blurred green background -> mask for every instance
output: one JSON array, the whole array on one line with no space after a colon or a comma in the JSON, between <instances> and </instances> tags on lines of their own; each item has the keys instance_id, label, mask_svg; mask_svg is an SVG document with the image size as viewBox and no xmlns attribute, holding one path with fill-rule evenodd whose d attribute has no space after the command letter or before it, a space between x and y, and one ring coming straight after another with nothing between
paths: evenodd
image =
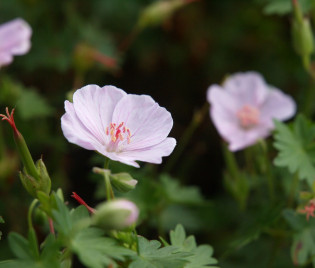
<instances>
[{"instance_id":1,"label":"blurred green background","mask_svg":"<svg viewBox=\"0 0 315 268\"><path fill-rule=\"evenodd\" d=\"M6 106L16 107L16 121L28 144L35 160L43 157L52 177L54 189L62 187L69 201L71 191L77 191L91 206L99 202L93 193L102 191L96 178L90 175L93 165L102 163L100 159L90 152L68 143L63 136L60 126L60 118L64 112L63 101L71 95L71 91L88 84L106 85L111 84L121 88L130 93L151 95L159 104L171 112L174 120L174 127L171 133L179 142L177 150L183 145L180 141L195 115L206 104L206 90L212 83L220 83L226 75L241 71L255 70L263 74L267 82L294 96L299 106L303 99L302 89L308 87L309 79L291 45L290 28L290 15L280 16L272 11L271 0L224 0L216 1L202 0L184 4L164 19L154 25L144 15L145 8L159 1L142 0L0 0L0 24L20 16L33 28L32 47L28 54L15 58L11 65L0 70L0 106L2 114ZM256 216L254 208L251 216L241 211L232 197L223 189L222 174L224 167L221 150L222 142L212 124L206 111L179 158L168 165L167 157L161 166L144 165L140 170L126 168L142 183L140 197L158 182L168 188L172 183L157 179L159 172L167 171L183 185L198 187L205 199L210 200L195 208L193 202L181 208L175 201L155 220L156 210L152 210L139 228L153 239L157 234L154 227L162 234L181 220L189 231L196 234L199 242L212 244L222 267L292 267L287 242L277 253L273 252L274 241L262 239L243 248L232 248L232 253L228 250L242 228ZM16 172L20 168L19 161L14 153L14 144L9 126L1 123L0 129L3 136L2 155L0 166L0 213L7 222L2 228L4 240L0 241L0 258L7 253L5 238L8 231L25 232L26 198ZM125 170L124 166L113 163L113 169ZM144 180L148 177L153 181L152 185ZM197 188L188 188L191 194ZM268 266L272 260L274 266Z\"/></svg>"}]
</instances>

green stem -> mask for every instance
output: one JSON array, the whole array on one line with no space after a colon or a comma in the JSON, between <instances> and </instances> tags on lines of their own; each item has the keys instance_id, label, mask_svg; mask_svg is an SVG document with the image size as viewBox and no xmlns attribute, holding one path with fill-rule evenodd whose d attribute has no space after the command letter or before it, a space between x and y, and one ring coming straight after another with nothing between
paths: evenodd
<instances>
[{"instance_id":1,"label":"green stem","mask_svg":"<svg viewBox=\"0 0 315 268\"><path fill-rule=\"evenodd\" d=\"M301 106L302 110L301 112L305 115L309 117L313 115L314 109L315 90L315 79L313 76L310 84L307 89L301 102L300 108Z\"/></svg>"},{"instance_id":2,"label":"green stem","mask_svg":"<svg viewBox=\"0 0 315 268\"><path fill-rule=\"evenodd\" d=\"M104 173L105 182L106 192L107 200L109 201L114 199L114 195L111 184L109 176L109 173L107 172Z\"/></svg>"},{"instance_id":3,"label":"green stem","mask_svg":"<svg viewBox=\"0 0 315 268\"><path fill-rule=\"evenodd\" d=\"M38 202L38 199L34 199L31 204L28 211L28 224L29 228L33 228L32 217L32 213L34 209Z\"/></svg>"},{"instance_id":4,"label":"green stem","mask_svg":"<svg viewBox=\"0 0 315 268\"><path fill-rule=\"evenodd\" d=\"M110 171L108 171L110 159L109 158L105 158L104 169L105 167L104 177L105 181L106 195L108 201L112 200L114 199L114 195L109 175L110 175Z\"/></svg>"},{"instance_id":5,"label":"green stem","mask_svg":"<svg viewBox=\"0 0 315 268\"><path fill-rule=\"evenodd\" d=\"M30 243L29 246L32 251L36 254L36 255L38 259L40 255L39 252L39 247L37 238L35 230L33 226L32 219L32 214L35 207L39 201L36 199L34 199L31 204L28 211L28 223L29 227L28 238Z\"/></svg>"},{"instance_id":6,"label":"green stem","mask_svg":"<svg viewBox=\"0 0 315 268\"><path fill-rule=\"evenodd\" d=\"M105 159L104 168L107 169L109 168L109 165L110 159L106 157Z\"/></svg>"},{"instance_id":7,"label":"green stem","mask_svg":"<svg viewBox=\"0 0 315 268\"><path fill-rule=\"evenodd\" d=\"M0 126L0 160L4 158L3 157L5 156L5 145L3 135L3 133L1 125Z\"/></svg>"},{"instance_id":8,"label":"green stem","mask_svg":"<svg viewBox=\"0 0 315 268\"><path fill-rule=\"evenodd\" d=\"M227 166L227 169L231 176L236 179L241 177L239 176L241 176L239 168L234 154L228 149L226 144L223 144L223 150L224 154L225 162Z\"/></svg>"},{"instance_id":9,"label":"green stem","mask_svg":"<svg viewBox=\"0 0 315 268\"><path fill-rule=\"evenodd\" d=\"M186 130L185 131L178 143L178 145L173 153L168 160L167 164L165 165L164 172L169 172L174 166L177 162L179 158L182 154L186 148L195 131L202 122L206 113L207 112L209 108L209 104L206 102L202 107L202 108L197 111L194 115L190 124Z\"/></svg>"},{"instance_id":10,"label":"green stem","mask_svg":"<svg viewBox=\"0 0 315 268\"><path fill-rule=\"evenodd\" d=\"M296 173L293 178L291 185L290 192L288 200L288 207L291 207L293 204L296 191L297 187L299 183L299 178L298 173Z\"/></svg>"},{"instance_id":11,"label":"green stem","mask_svg":"<svg viewBox=\"0 0 315 268\"><path fill-rule=\"evenodd\" d=\"M268 187L269 190L270 200L273 202L275 198L275 189L273 177L271 170L270 161L268 157L268 146L265 141L266 140L260 140L259 143L261 147L263 155L263 160L264 170L266 174Z\"/></svg>"}]
</instances>

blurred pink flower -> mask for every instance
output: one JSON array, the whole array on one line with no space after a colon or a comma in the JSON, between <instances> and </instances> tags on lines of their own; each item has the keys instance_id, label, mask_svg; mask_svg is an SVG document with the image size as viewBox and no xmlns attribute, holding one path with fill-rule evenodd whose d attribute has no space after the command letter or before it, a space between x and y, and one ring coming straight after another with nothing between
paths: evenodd
<instances>
[{"instance_id":1,"label":"blurred pink flower","mask_svg":"<svg viewBox=\"0 0 315 268\"><path fill-rule=\"evenodd\" d=\"M127 227L133 224L137 221L139 215L139 211L136 205L132 202L128 200L121 199L117 199L107 203L108 207L109 208L114 211L120 211L118 210L126 211L128 212L128 216L125 219L123 223L123 225L125 225Z\"/></svg>"},{"instance_id":2,"label":"blurred pink flower","mask_svg":"<svg viewBox=\"0 0 315 268\"><path fill-rule=\"evenodd\" d=\"M288 119L294 115L296 111L296 106L294 100L289 96L283 93L279 90L267 84L259 73L253 72L246 72L244 73L238 73L228 77L222 86L216 85L211 85L208 90L207 94L207 98L211 106L210 111L210 115L215 126L220 134L229 144L229 150L234 151L243 149L254 144L260 139L266 138L274 128L273 118L282 121Z\"/></svg>"},{"instance_id":3,"label":"blurred pink flower","mask_svg":"<svg viewBox=\"0 0 315 268\"><path fill-rule=\"evenodd\" d=\"M173 125L173 121L171 115L166 109L159 106L150 96L144 95L137 95L127 94L122 90L113 86L105 86L101 88L96 85L88 85L74 92L73 99L73 103L65 100L65 108L66 112L61 119L61 124L64 135L68 141L89 150L94 150L113 160L137 167L139 167L137 160L158 164L162 162L162 157L170 155L176 144L176 139L167 137Z\"/></svg>"},{"instance_id":4,"label":"blurred pink flower","mask_svg":"<svg viewBox=\"0 0 315 268\"><path fill-rule=\"evenodd\" d=\"M306 214L306 218L308 222L309 221L309 217L315 217L314 213L315 209L315 200L313 199L308 202L310 203L303 208L305 209L302 209L298 210L299 213Z\"/></svg>"},{"instance_id":5,"label":"blurred pink flower","mask_svg":"<svg viewBox=\"0 0 315 268\"><path fill-rule=\"evenodd\" d=\"M22 19L18 18L0 25L0 67L11 63L14 55L21 55L25 54L29 51L31 44L30 39L32 32L31 27Z\"/></svg>"}]
</instances>

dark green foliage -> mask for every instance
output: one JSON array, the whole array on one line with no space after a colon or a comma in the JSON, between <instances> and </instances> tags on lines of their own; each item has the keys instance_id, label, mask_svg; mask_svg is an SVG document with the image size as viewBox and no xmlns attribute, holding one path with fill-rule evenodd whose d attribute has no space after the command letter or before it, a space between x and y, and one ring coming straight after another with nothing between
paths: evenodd
<instances>
[{"instance_id":1,"label":"dark green foliage","mask_svg":"<svg viewBox=\"0 0 315 268\"><path fill-rule=\"evenodd\" d=\"M181 252L187 252L193 255L187 257L188 262L189 263L185 264L184 268L199 268L216 267L217 261L213 256L213 248L208 245L203 245L197 246L194 236L186 237L186 233L182 225L177 225L174 231L170 231L170 237L171 245L175 246L179 248Z\"/></svg>"},{"instance_id":2,"label":"dark green foliage","mask_svg":"<svg viewBox=\"0 0 315 268\"><path fill-rule=\"evenodd\" d=\"M314 182L315 166L315 145L314 141L315 135L315 125L307 119L302 115L299 115L296 119L291 127L288 126L281 122L275 121L276 129L275 139L274 146L279 152L277 156L274 160L274 165L281 167L287 167L291 174L298 173L300 180L305 179L311 187Z\"/></svg>"},{"instance_id":3,"label":"dark green foliage","mask_svg":"<svg viewBox=\"0 0 315 268\"><path fill-rule=\"evenodd\" d=\"M150 241L143 237L138 237L138 246L139 256L134 257L133 261L129 267L132 268L181 268L187 262L186 257L190 255L189 253L179 252L177 247L171 246L166 246L161 248L161 242L154 240Z\"/></svg>"}]
</instances>

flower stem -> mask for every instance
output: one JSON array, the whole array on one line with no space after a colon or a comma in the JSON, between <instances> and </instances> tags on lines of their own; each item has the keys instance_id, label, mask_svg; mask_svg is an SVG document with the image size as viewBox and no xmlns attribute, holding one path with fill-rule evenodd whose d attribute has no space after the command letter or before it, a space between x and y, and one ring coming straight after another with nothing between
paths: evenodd
<instances>
[{"instance_id":1,"label":"flower stem","mask_svg":"<svg viewBox=\"0 0 315 268\"><path fill-rule=\"evenodd\" d=\"M223 150L224 154L225 162L227 166L227 168L232 177L236 179L240 177L240 171L234 155L227 147L226 144L223 144Z\"/></svg>"},{"instance_id":2,"label":"flower stem","mask_svg":"<svg viewBox=\"0 0 315 268\"><path fill-rule=\"evenodd\" d=\"M296 191L297 188L299 183L299 177L297 172L294 176L291 184L289 196L287 204L288 204L288 207L291 207L293 204Z\"/></svg>"},{"instance_id":3,"label":"flower stem","mask_svg":"<svg viewBox=\"0 0 315 268\"><path fill-rule=\"evenodd\" d=\"M269 163L270 161L268 157L268 146L265 141L266 140L260 140L259 142L263 156L263 162L262 164L264 165L263 170L265 172L267 179L268 188L269 190L270 199L273 203L275 196L275 189L274 182L272 174L270 165Z\"/></svg>"},{"instance_id":4,"label":"flower stem","mask_svg":"<svg viewBox=\"0 0 315 268\"><path fill-rule=\"evenodd\" d=\"M3 159L3 158L5 154L5 146L3 137L3 133L1 125L0 126L0 160Z\"/></svg>"},{"instance_id":5,"label":"flower stem","mask_svg":"<svg viewBox=\"0 0 315 268\"><path fill-rule=\"evenodd\" d=\"M31 204L28 211L28 223L29 229L28 236L30 243L30 247L33 252L35 252L37 258L39 258L40 254L39 253L39 249L38 242L34 227L33 228L32 218L32 214L35 207L39 201L37 200L39 199L34 199Z\"/></svg>"},{"instance_id":6,"label":"flower stem","mask_svg":"<svg viewBox=\"0 0 315 268\"><path fill-rule=\"evenodd\" d=\"M114 199L114 195L111 184L108 172L105 172L104 176L105 180L106 194L108 202L109 201Z\"/></svg>"},{"instance_id":7,"label":"flower stem","mask_svg":"<svg viewBox=\"0 0 315 268\"><path fill-rule=\"evenodd\" d=\"M108 201L112 200L114 199L114 195L109 175L110 175L110 171L108 171L109 164L110 160L111 159L107 158L105 160L104 169L105 167L104 177L105 181L106 195Z\"/></svg>"},{"instance_id":8,"label":"flower stem","mask_svg":"<svg viewBox=\"0 0 315 268\"><path fill-rule=\"evenodd\" d=\"M55 236L55 232L53 223L53 219L49 217L48 219L49 223L49 225L50 233Z\"/></svg>"},{"instance_id":9,"label":"flower stem","mask_svg":"<svg viewBox=\"0 0 315 268\"><path fill-rule=\"evenodd\" d=\"M34 209L38 202L38 199L34 199L31 204L28 211L28 224L29 228L33 228L32 217L32 213Z\"/></svg>"},{"instance_id":10,"label":"flower stem","mask_svg":"<svg viewBox=\"0 0 315 268\"><path fill-rule=\"evenodd\" d=\"M176 147L174 152L169 159L164 169L164 172L170 172L170 171L176 163L184 151L193 135L195 131L202 122L206 113L208 110L209 105L207 102L197 111L196 111L188 128L186 129L179 142L178 141L179 146Z\"/></svg>"}]
</instances>

